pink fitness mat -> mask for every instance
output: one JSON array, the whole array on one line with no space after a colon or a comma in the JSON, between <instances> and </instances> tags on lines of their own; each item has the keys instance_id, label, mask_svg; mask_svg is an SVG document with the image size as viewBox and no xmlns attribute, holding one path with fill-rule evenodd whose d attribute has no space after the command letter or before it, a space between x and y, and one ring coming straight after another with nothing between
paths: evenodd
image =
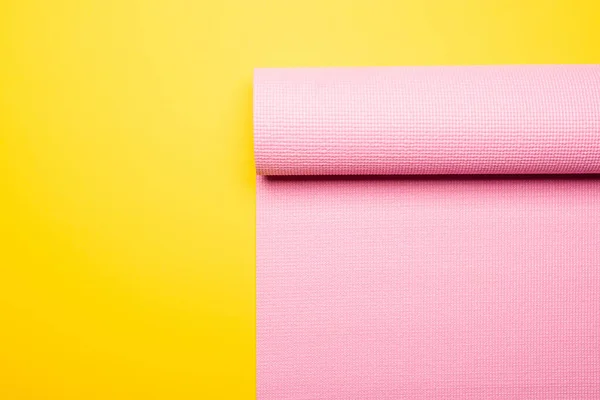
<instances>
[{"instance_id":1,"label":"pink fitness mat","mask_svg":"<svg viewBox=\"0 0 600 400\"><path fill-rule=\"evenodd\" d=\"M257 178L257 395L259 400L310 399L600 399L600 174L600 65L559 65L549 66L350 68L328 69L258 69L254 76L254 125Z\"/></svg>"}]
</instances>

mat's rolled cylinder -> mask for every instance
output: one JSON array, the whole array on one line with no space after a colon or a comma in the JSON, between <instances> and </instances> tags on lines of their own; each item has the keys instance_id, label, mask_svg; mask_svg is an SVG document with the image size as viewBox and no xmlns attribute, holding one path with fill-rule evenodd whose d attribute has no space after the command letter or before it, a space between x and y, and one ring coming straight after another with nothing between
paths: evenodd
<instances>
[{"instance_id":1,"label":"mat's rolled cylinder","mask_svg":"<svg viewBox=\"0 0 600 400\"><path fill-rule=\"evenodd\" d=\"M254 132L256 168L259 175L394 175L455 174L569 174L600 173L600 65L533 65L525 66L335 68L256 69L254 80Z\"/></svg>"}]
</instances>

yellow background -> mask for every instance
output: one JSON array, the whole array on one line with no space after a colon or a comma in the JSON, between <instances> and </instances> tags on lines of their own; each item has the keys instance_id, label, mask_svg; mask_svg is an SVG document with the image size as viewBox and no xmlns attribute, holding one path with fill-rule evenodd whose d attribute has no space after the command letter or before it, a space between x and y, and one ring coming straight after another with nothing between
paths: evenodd
<instances>
[{"instance_id":1,"label":"yellow background","mask_svg":"<svg viewBox=\"0 0 600 400\"><path fill-rule=\"evenodd\" d=\"M282 0L48 1L15 0L2 2L0 9L0 399L253 399L255 390L254 177L252 154L251 99L252 67L261 66L396 65L522 63L600 63L600 5L594 1L473 1Z\"/></svg>"}]
</instances>

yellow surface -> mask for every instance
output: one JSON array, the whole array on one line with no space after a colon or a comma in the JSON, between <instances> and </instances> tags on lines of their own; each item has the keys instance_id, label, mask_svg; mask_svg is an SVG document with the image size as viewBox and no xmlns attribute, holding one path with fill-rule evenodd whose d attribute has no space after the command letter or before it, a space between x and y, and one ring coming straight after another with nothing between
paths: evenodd
<instances>
[{"instance_id":1,"label":"yellow surface","mask_svg":"<svg viewBox=\"0 0 600 400\"><path fill-rule=\"evenodd\" d=\"M277 1L244 0L94 1L41 1L15 0L1 3L0 8L0 399L253 399L255 387L254 313L254 174L252 156L251 101L252 68L258 66L298 66L525 63L600 63L600 5L594 1L423 1L329 0Z\"/></svg>"}]
</instances>

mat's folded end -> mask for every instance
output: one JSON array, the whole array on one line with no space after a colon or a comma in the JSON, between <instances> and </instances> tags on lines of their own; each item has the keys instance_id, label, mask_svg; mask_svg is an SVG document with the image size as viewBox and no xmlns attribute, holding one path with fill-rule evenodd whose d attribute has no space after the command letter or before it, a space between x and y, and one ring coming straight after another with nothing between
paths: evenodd
<instances>
[{"instance_id":1,"label":"mat's folded end","mask_svg":"<svg viewBox=\"0 0 600 400\"><path fill-rule=\"evenodd\" d=\"M388 175L493 174L571 174L600 173L600 65L533 65L527 66L335 68L256 69L254 79L254 134L256 167L258 175Z\"/></svg>"}]
</instances>

